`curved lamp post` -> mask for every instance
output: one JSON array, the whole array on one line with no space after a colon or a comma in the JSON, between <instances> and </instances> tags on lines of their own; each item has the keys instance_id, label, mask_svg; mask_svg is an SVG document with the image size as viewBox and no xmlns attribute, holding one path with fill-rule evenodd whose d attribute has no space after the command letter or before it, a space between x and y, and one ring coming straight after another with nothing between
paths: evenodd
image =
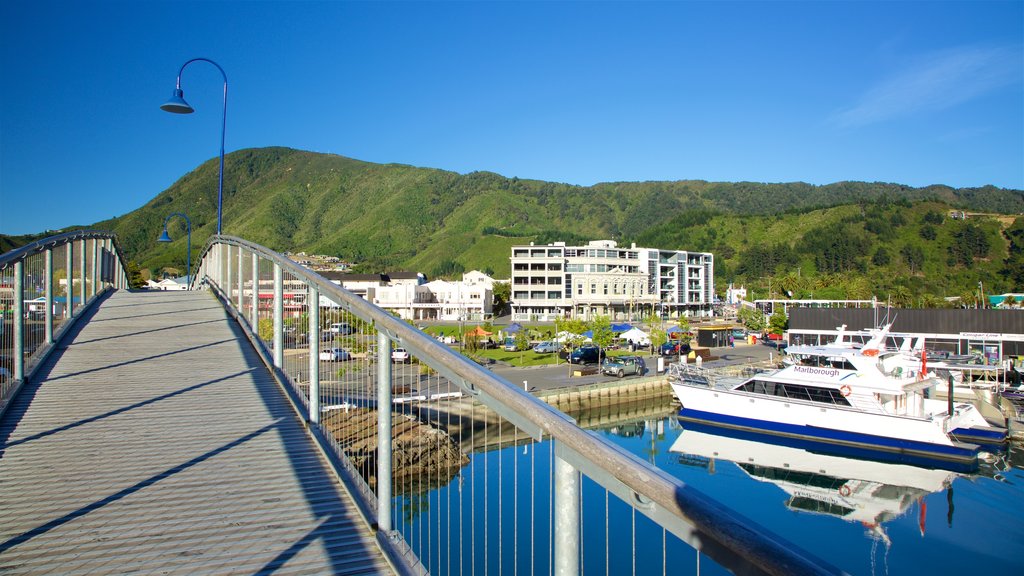
<instances>
[{"instance_id":1,"label":"curved lamp post","mask_svg":"<svg viewBox=\"0 0 1024 576\"><path fill-rule=\"evenodd\" d=\"M189 114L195 111L184 99L180 81L182 72L191 63L197 61L205 61L215 66L221 73L224 79L222 127L220 145L220 163L218 189L217 235L221 235L222 225L222 201L224 166L224 145L226 122L227 92L228 88L226 74L221 66L208 58L194 58L184 63L179 70L175 88L171 98L159 108L168 112L179 114Z\"/></svg>"},{"instance_id":2,"label":"curved lamp post","mask_svg":"<svg viewBox=\"0 0 1024 576\"><path fill-rule=\"evenodd\" d=\"M163 231L157 241L168 243L172 241L167 230L167 224L171 217L176 216L181 216L186 221L187 229L187 264L186 285L190 287L191 257L191 224L189 218L184 214L179 212L175 212L168 215L165 219L163 227Z\"/></svg>"}]
</instances>

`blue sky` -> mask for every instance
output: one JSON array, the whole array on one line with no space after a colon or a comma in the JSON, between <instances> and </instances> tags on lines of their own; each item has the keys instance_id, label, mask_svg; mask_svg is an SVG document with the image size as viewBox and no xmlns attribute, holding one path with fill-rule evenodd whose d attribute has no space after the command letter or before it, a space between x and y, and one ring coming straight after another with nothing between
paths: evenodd
<instances>
[{"instance_id":1,"label":"blue sky","mask_svg":"<svg viewBox=\"0 0 1024 576\"><path fill-rule=\"evenodd\" d=\"M179 66L197 55L218 61L229 77L226 150L280 145L383 163L400 163L465 172L487 169L504 175L588 185L604 181L703 179L707 180L827 183L844 180L885 181L910 185L997 186L1024 189L1024 2L516 2L107 2L3 0L0 9L0 233L19 234L86 224L131 212L219 151L222 79L215 67L199 61L186 68L181 85L196 114L169 115L158 108L170 95Z\"/></svg>"}]
</instances>

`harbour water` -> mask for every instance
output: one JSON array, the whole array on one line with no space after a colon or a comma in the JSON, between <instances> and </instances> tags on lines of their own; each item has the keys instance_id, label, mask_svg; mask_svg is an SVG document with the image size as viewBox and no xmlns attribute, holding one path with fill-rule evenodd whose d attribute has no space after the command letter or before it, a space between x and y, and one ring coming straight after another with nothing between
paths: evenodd
<instances>
[{"instance_id":1,"label":"harbour water","mask_svg":"<svg viewBox=\"0 0 1024 576\"><path fill-rule=\"evenodd\" d=\"M1024 574L1024 452L1019 447L982 464L977 471L964 472L819 454L758 439L729 437L685 424L672 417L622 423L593 432L666 471L775 534L822 558L837 570L855 575L938 574ZM414 496L397 496L396 503L402 514L396 525L434 574L549 574L552 560L549 548L552 453L550 442L516 444L513 440L504 447L470 454L471 462L442 487ZM725 574L729 573L616 500L591 481L582 482L582 574Z\"/></svg>"}]
</instances>

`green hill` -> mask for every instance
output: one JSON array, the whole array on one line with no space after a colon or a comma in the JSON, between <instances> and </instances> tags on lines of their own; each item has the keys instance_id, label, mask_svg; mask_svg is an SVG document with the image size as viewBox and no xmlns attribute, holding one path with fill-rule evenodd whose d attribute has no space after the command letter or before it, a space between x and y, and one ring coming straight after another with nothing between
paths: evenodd
<instances>
[{"instance_id":1,"label":"green hill","mask_svg":"<svg viewBox=\"0 0 1024 576\"><path fill-rule=\"evenodd\" d=\"M979 216L956 222L945 217L950 209L999 214L1024 214L1024 192L992 187L961 189L939 186L917 188L885 183L844 182L821 186L798 183L731 183L696 181L603 183L589 187L505 177L484 171L466 174L394 164L380 165L342 157L283 148L240 149L225 158L223 231L283 251L301 251L342 256L366 271L411 269L433 276L442 271L483 269L505 278L509 273L509 247L517 243L609 239L665 248L715 251L719 291L730 281L760 284L762 279L795 275L813 291L817 285L807 279L826 280L819 290L882 291L903 286L914 293L957 294L984 280L992 289L1021 287L1021 281L1006 269L1014 221ZM91 226L116 231L128 255L146 269L183 265L184 225L178 218L171 221L173 244L156 244L164 217L175 210L189 215L196 253L216 226L217 159L210 159L138 210ZM957 247L966 236L986 245L964 257ZM922 222L925 213L937 213L941 223Z\"/></svg>"}]
</instances>

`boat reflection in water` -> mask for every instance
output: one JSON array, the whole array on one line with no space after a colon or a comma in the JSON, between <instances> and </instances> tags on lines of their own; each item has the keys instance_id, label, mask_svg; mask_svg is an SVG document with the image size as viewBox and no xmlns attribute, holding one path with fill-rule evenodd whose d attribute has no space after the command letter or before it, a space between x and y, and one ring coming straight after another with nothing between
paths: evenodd
<instances>
[{"instance_id":1,"label":"boat reflection in water","mask_svg":"<svg viewBox=\"0 0 1024 576\"><path fill-rule=\"evenodd\" d=\"M692 464L705 458L709 469L718 460L730 460L754 480L775 484L789 495L784 505L791 510L827 515L862 524L871 538L890 544L884 528L885 523L905 515L918 502L919 528L924 532L926 508L923 497L946 489L949 500L948 521L952 523L952 483L961 473L939 468L927 468L908 464L884 462L813 452L804 447L774 443L774 437L768 442L764 437L692 423L684 423L685 428L669 450L680 455L680 461Z\"/></svg>"}]
</instances>

